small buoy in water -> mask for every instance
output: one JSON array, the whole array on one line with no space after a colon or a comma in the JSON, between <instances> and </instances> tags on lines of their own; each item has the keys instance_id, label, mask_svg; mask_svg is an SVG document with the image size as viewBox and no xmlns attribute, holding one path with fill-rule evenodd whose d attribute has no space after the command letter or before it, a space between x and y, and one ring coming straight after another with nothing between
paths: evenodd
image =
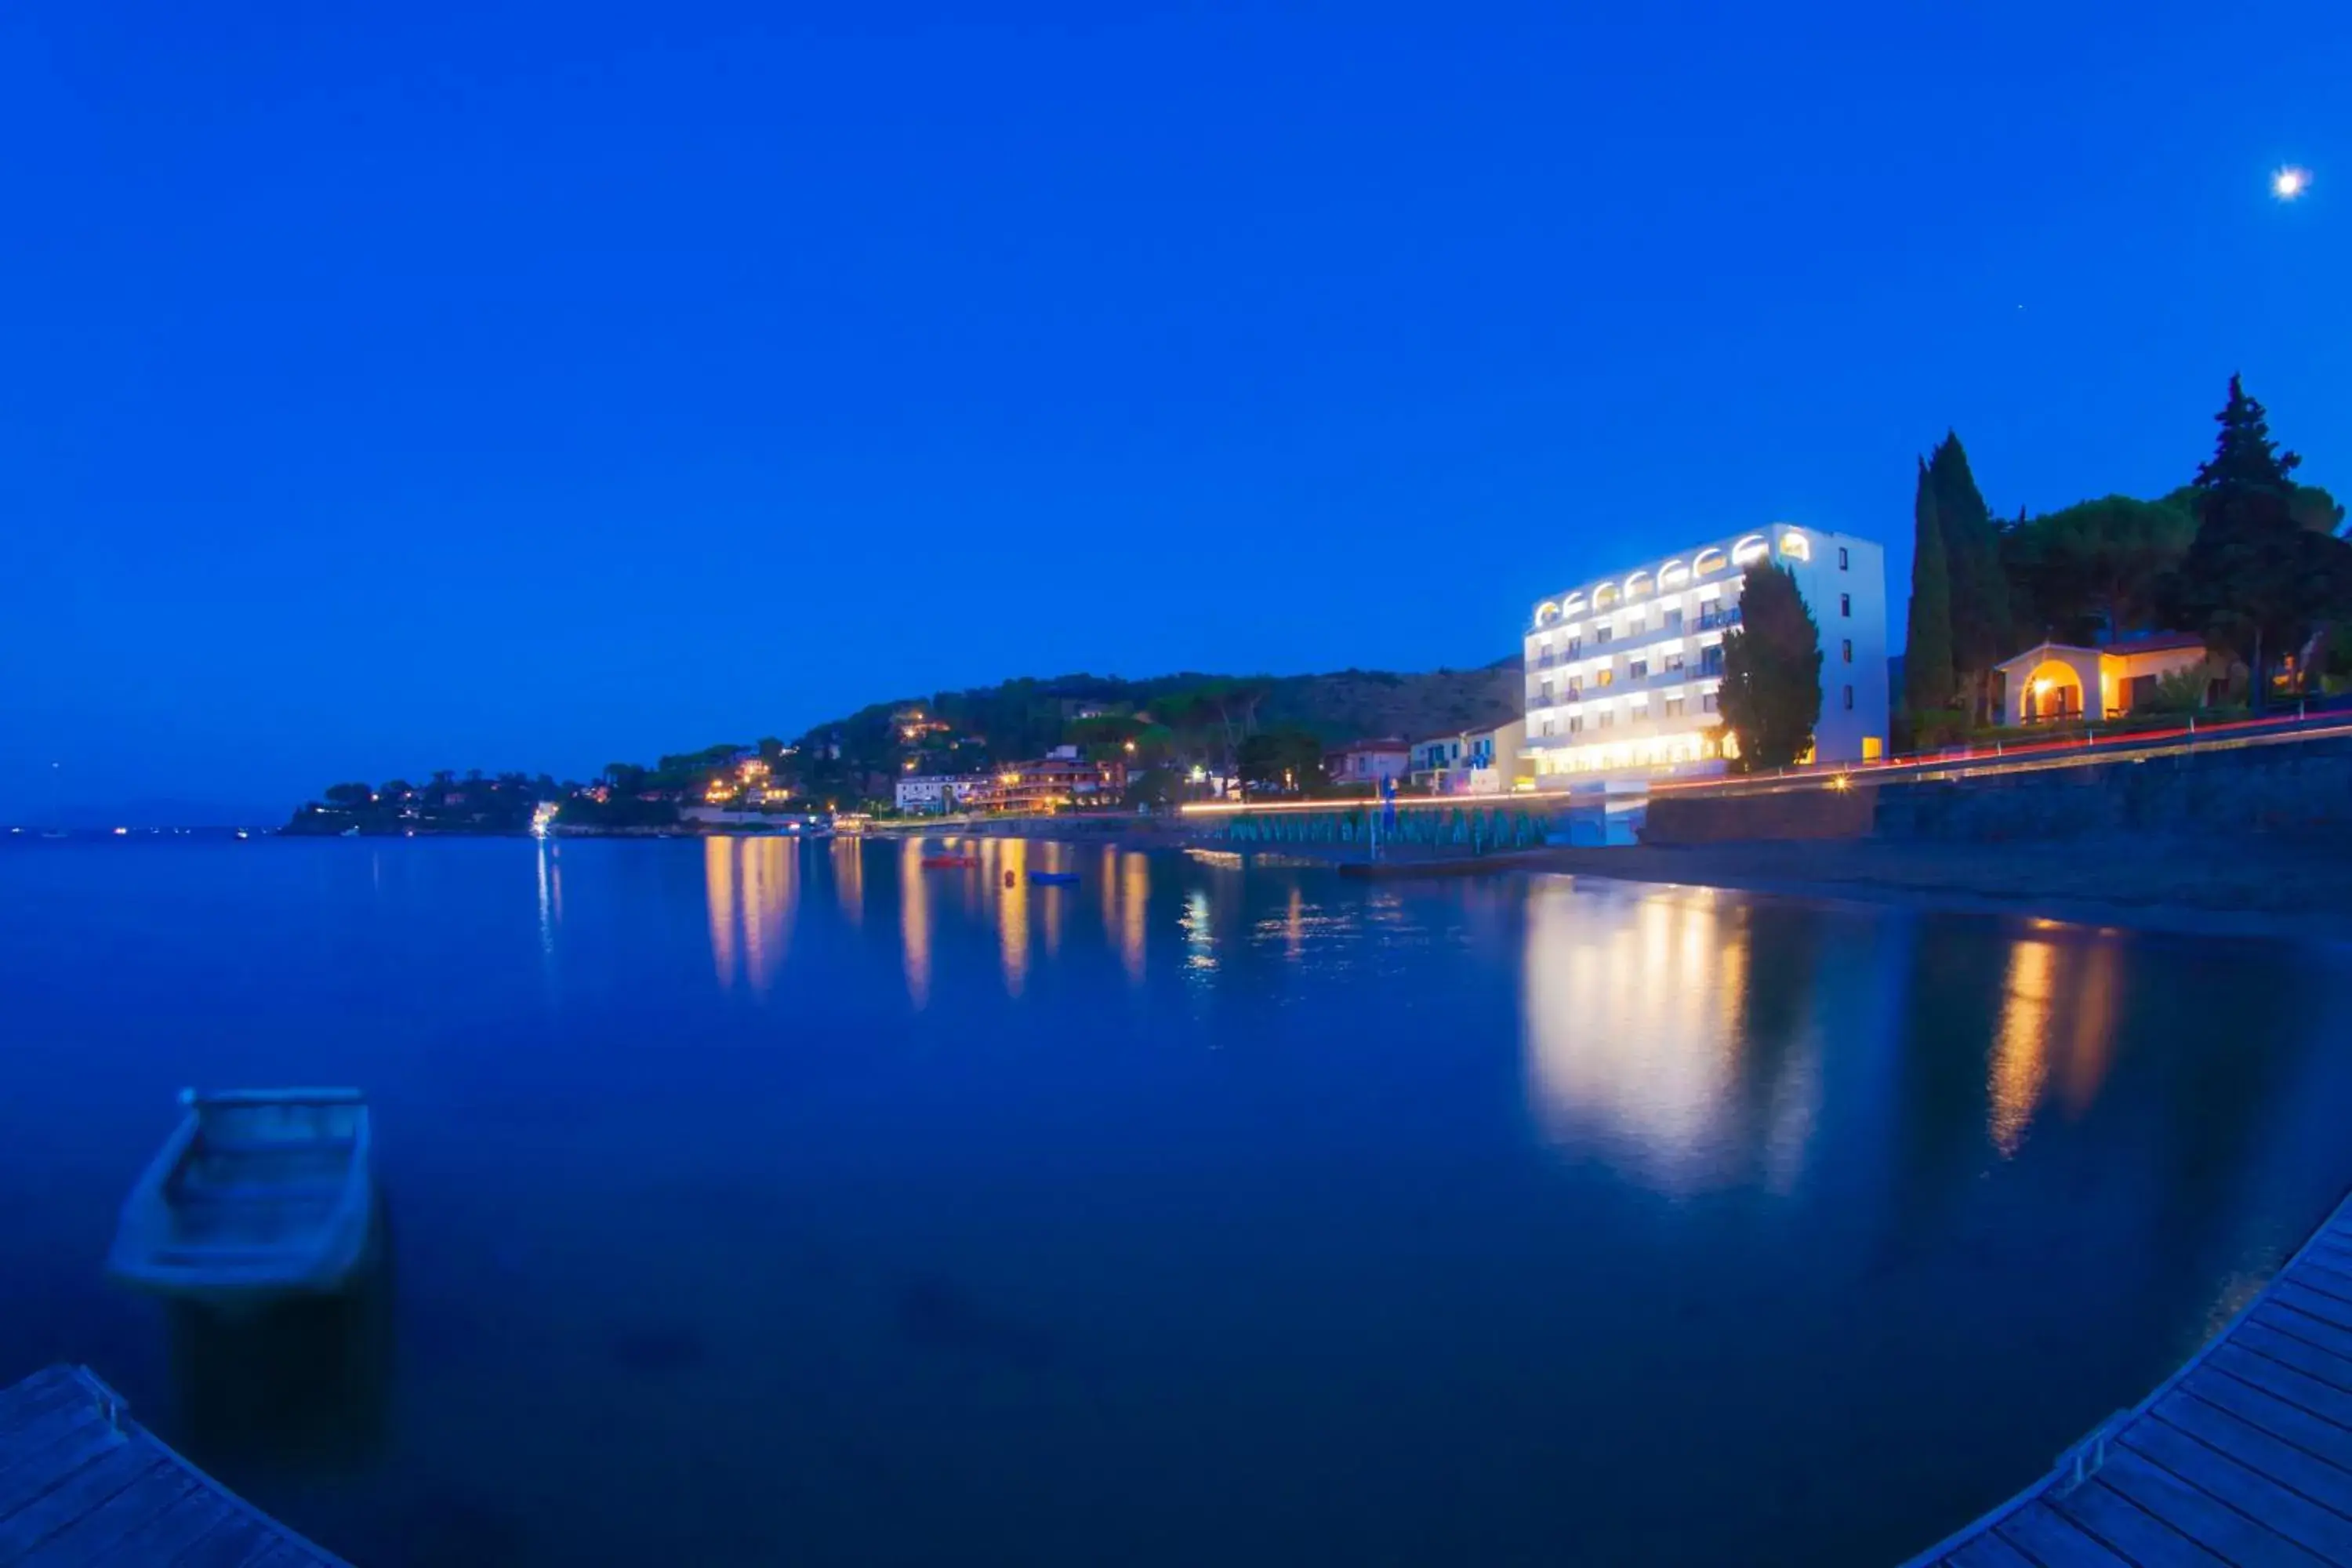
<instances>
[{"instance_id":1,"label":"small buoy in water","mask_svg":"<svg viewBox=\"0 0 2352 1568\"><path fill-rule=\"evenodd\" d=\"M1016 885L1015 874L1008 868L1003 875L1003 887L1012 888Z\"/></svg>"}]
</instances>

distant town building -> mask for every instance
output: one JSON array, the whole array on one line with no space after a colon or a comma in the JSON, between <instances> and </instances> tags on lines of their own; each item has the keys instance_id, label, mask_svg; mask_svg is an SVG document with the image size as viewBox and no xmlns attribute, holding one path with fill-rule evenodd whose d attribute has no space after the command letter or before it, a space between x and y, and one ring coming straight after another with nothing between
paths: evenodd
<instances>
[{"instance_id":1,"label":"distant town building","mask_svg":"<svg viewBox=\"0 0 2352 1568\"><path fill-rule=\"evenodd\" d=\"M1045 758L1012 764L982 780L969 799L974 809L1000 812L1044 813L1118 804L1123 797L1127 782L1125 765L1117 762L1094 763L1078 758L1076 748L1065 746Z\"/></svg>"},{"instance_id":2,"label":"distant town building","mask_svg":"<svg viewBox=\"0 0 2352 1568\"><path fill-rule=\"evenodd\" d=\"M1327 751L1324 769L1332 782L1341 784L1376 784L1387 780L1404 780L1410 772L1412 748L1400 737L1383 737L1356 741Z\"/></svg>"},{"instance_id":3,"label":"distant town building","mask_svg":"<svg viewBox=\"0 0 2352 1568\"><path fill-rule=\"evenodd\" d=\"M1768 561L1789 569L1819 628L1822 658L1815 756L1820 761L1867 761L1885 755L1889 721L1884 555L1880 545L1853 536L1784 524L1685 550L1540 601L1525 636L1526 739L1537 787L1564 788L1578 774L1721 764L1710 731L1721 723L1718 700L1725 635L1738 626L1741 573L1748 564Z\"/></svg>"},{"instance_id":4,"label":"distant town building","mask_svg":"<svg viewBox=\"0 0 2352 1568\"><path fill-rule=\"evenodd\" d=\"M2005 679L2005 722L2015 725L2117 717L2147 703L2164 676L2207 668L2210 658L2202 637L2188 634L2159 634L2125 638L2095 647L2043 642L1996 666Z\"/></svg>"},{"instance_id":5,"label":"distant town building","mask_svg":"<svg viewBox=\"0 0 2352 1568\"><path fill-rule=\"evenodd\" d=\"M1507 793L1512 786L1521 753L1526 727L1524 720L1513 720L1500 725L1453 731L1427 737L1412 744L1408 777L1413 785L1437 795L1485 795Z\"/></svg>"},{"instance_id":6,"label":"distant town building","mask_svg":"<svg viewBox=\"0 0 2352 1568\"><path fill-rule=\"evenodd\" d=\"M984 781L972 775L904 775L894 782L894 804L899 812L908 814L943 813L965 804Z\"/></svg>"}]
</instances>

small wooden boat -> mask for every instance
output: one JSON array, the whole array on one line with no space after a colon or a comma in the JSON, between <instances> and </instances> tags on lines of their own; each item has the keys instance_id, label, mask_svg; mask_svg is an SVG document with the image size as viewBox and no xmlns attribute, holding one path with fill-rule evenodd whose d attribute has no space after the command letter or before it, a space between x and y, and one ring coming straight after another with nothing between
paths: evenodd
<instances>
[{"instance_id":1,"label":"small wooden boat","mask_svg":"<svg viewBox=\"0 0 2352 1568\"><path fill-rule=\"evenodd\" d=\"M1080 882L1079 873L1065 871L1033 870L1028 873L1028 880L1034 885L1063 886L1074 886Z\"/></svg>"},{"instance_id":2,"label":"small wooden boat","mask_svg":"<svg viewBox=\"0 0 2352 1568\"><path fill-rule=\"evenodd\" d=\"M968 855L950 854L922 857L919 864L924 868L970 868L979 866L979 858Z\"/></svg>"},{"instance_id":3,"label":"small wooden boat","mask_svg":"<svg viewBox=\"0 0 2352 1568\"><path fill-rule=\"evenodd\" d=\"M363 1263L367 1252L374 1201L370 1111L360 1090L346 1089L287 1089L182 1094L186 1113L126 1198L108 1266L112 1276L139 1289L219 1306L248 1305L289 1293L333 1293Z\"/></svg>"}]
</instances>

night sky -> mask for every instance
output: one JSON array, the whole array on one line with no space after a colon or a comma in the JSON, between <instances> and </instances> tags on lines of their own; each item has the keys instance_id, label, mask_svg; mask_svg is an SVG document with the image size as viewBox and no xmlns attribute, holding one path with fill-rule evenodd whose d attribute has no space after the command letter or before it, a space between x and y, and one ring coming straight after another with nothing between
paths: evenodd
<instances>
[{"instance_id":1,"label":"night sky","mask_svg":"<svg viewBox=\"0 0 2352 1568\"><path fill-rule=\"evenodd\" d=\"M46 818L52 762L83 811L273 818L330 780L475 766L589 774L606 761L799 730L869 701L1024 674L1465 666L1508 655L1537 596L1645 554L1780 518L1883 538L1906 582L1914 457L1956 426L1997 511L2169 489L2204 455L2228 374L2241 369L2315 483L2350 489L2352 5L2065 5L1055 6L532 4L366 6L16 0L0 10L0 821ZM2303 201L2272 199L2281 164L2312 169Z\"/></svg>"}]
</instances>

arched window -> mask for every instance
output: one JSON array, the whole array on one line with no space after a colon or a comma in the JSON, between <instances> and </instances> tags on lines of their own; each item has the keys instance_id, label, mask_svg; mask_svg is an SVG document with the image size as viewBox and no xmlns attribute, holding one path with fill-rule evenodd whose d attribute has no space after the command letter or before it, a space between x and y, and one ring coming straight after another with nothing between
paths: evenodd
<instances>
[{"instance_id":1,"label":"arched window","mask_svg":"<svg viewBox=\"0 0 2352 1568\"><path fill-rule=\"evenodd\" d=\"M1629 600L1647 595L1654 591L1654 582L1647 569L1633 573L1625 581L1622 591L1625 598Z\"/></svg>"},{"instance_id":2,"label":"arched window","mask_svg":"<svg viewBox=\"0 0 2352 1568\"><path fill-rule=\"evenodd\" d=\"M1711 547L1699 552L1694 562L1693 568L1694 574L1702 577L1721 570L1727 565L1727 556L1721 549Z\"/></svg>"},{"instance_id":3,"label":"arched window","mask_svg":"<svg viewBox=\"0 0 2352 1568\"><path fill-rule=\"evenodd\" d=\"M1597 611L1611 608L1620 602L1619 589L1612 584L1604 584L1593 590L1591 600L1592 608Z\"/></svg>"},{"instance_id":4,"label":"arched window","mask_svg":"<svg viewBox=\"0 0 2352 1568\"><path fill-rule=\"evenodd\" d=\"M1657 583L1661 590L1672 589L1687 582L1691 574L1691 569L1685 563L1671 562L1660 568L1657 574Z\"/></svg>"},{"instance_id":5,"label":"arched window","mask_svg":"<svg viewBox=\"0 0 2352 1568\"><path fill-rule=\"evenodd\" d=\"M1739 541L1732 549L1731 559L1735 564L1745 566L1769 555L1769 544L1761 535L1750 535Z\"/></svg>"},{"instance_id":6,"label":"arched window","mask_svg":"<svg viewBox=\"0 0 2352 1568\"><path fill-rule=\"evenodd\" d=\"M1798 561L1810 561L1810 542L1803 534L1791 531L1781 533L1778 541L1780 554L1789 559Z\"/></svg>"}]
</instances>

